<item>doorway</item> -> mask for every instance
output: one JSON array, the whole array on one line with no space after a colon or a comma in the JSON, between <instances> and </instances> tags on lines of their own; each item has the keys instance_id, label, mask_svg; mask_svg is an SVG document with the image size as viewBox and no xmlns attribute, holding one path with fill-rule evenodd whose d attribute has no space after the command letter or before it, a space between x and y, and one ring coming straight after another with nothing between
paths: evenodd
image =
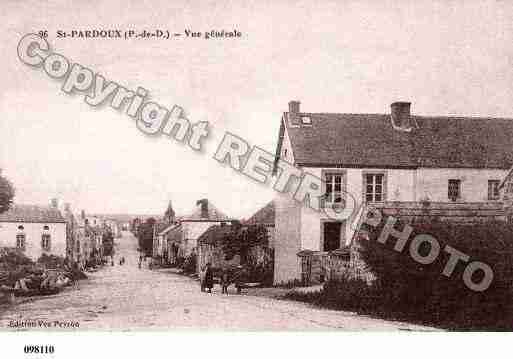
<instances>
[{"instance_id":1,"label":"doorway","mask_svg":"<svg viewBox=\"0 0 513 359\"><path fill-rule=\"evenodd\" d=\"M342 222L323 222L323 251L327 252L335 250L341 248L341 244L342 234L341 236L342 228Z\"/></svg>"}]
</instances>

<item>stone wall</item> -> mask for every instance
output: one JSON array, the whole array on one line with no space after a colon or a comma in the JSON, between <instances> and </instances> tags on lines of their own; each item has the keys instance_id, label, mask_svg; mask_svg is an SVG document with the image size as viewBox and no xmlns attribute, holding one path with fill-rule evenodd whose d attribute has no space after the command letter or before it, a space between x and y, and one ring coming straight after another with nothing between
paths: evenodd
<instances>
[{"instance_id":1,"label":"stone wall","mask_svg":"<svg viewBox=\"0 0 513 359\"><path fill-rule=\"evenodd\" d=\"M375 204L374 207L382 211L383 215L405 219L409 222L413 220L431 219L435 218L442 221L448 221L460 223L473 223L484 222L492 220L503 221L507 220L506 213L501 202L486 202L464 203L432 202L386 202L381 204Z\"/></svg>"}]
</instances>

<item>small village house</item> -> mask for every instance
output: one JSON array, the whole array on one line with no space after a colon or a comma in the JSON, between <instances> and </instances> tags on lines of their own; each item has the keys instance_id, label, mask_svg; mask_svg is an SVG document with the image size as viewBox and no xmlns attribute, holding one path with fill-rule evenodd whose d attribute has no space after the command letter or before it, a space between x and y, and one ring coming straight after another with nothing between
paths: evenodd
<instances>
[{"instance_id":1,"label":"small village house","mask_svg":"<svg viewBox=\"0 0 513 359\"><path fill-rule=\"evenodd\" d=\"M101 219L97 216L87 216L82 209L80 216L74 217L72 234L73 238L70 242L72 244L69 250L71 254L70 258L73 262L78 264L80 268L85 268L87 263L93 260L98 262L102 260L104 253L103 233L104 233L106 222ZM91 219L97 225L91 225L90 223ZM69 227L71 221L67 220L68 225Z\"/></svg>"},{"instance_id":2,"label":"small village house","mask_svg":"<svg viewBox=\"0 0 513 359\"><path fill-rule=\"evenodd\" d=\"M155 223L154 227L153 246L153 251L152 256L156 262L155 263L163 264L167 264L168 258L168 251L167 244L168 246L167 240L165 234L166 234L165 230L171 225L166 221L160 221Z\"/></svg>"},{"instance_id":3,"label":"small village house","mask_svg":"<svg viewBox=\"0 0 513 359\"><path fill-rule=\"evenodd\" d=\"M182 239L182 249L185 256L189 256L192 252L197 250L197 240L209 227L216 224L219 225L229 223L234 219L231 219L221 211L214 206L208 199L201 199L196 202L196 209L192 213L181 218L180 223L183 236Z\"/></svg>"},{"instance_id":4,"label":"small village house","mask_svg":"<svg viewBox=\"0 0 513 359\"><path fill-rule=\"evenodd\" d=\"M267 205L260 209L249 218L241 223L233 222L231 224L223 223L213 225L198 238L198 264L200 268L210 262L216 268L242 264L240 256L236 255L232 258L227 258L227 253L223 250L225 238L229 236L231 231L237 226L244 230L251 226L264 226L267 232L267 243L257 244L250 247L246 259L252 266L260 266L263 268L269 268L271 277L274 257L274 227L275 219L274 202L270 201Z\"/></svg>"},{"instance_id":5,"label":"small village house","mask_svg":"<svg viewBox=\"0 0 513 359\"><path fill-rule=\"evenodd\" d=\"M158 244L156 245L157 249L156 255L163 257L163 264L176 265L180 262L180 258L185 258L182 249L181 251L182 235L181 224L178 222L169 225L157 234L157 238Z\"/></svg>"},{"instance_id":6,"label":"small village house","mask_svg":"<svg viewBox=\"0 0 513 359\"><path fill-rule=\"evenodd\" d=\"M266 227L268 236L269 244L269 248L274 248L275 234L275 204L273 200L253 214L250 218L241 222L245 225L261 225Z\"/></svg>"},{"instance_id":7,"label":"small village house","mask_svg":"<svg viewBox=\"0 0 513 359\"><path fill-rule=\"evenodd\" d=\"M213 225L229 224L232 220L205 198L196 202L196 208L191 214L177 218L175 222L170 224L165 228L159 231L156 236L154 247L155 251L154 254L167 258L168 263L173 264L179 263L182 259L198 252L198 238Z\"/></svg>"},{"instance_id":8,"label":"small village house","mask_svg":"<svg viewBox=\"0 0 513 359\"><path fill-rule=\"evenodd\" d=\"M221 223L223 224L210 226L198 239L198 265L200 268L204 267L208 262L215 268L224 268L228 266L240 264L240 256L236 255L229 259L226 258L226 254L223 250L223 242L226 235L227 237L232 229L232 224Z\"/></svg>"},{"instance_id":9,"label":"small village house","mask_svg":"<svg viewBox=\"0 0 513 359\"><path fill-rule=\"evenodd\" d=\"M44 254L60 256L65 257L67 253L67 241L66 223L65 219L57 207L56 201L49 207L33 205L15 204L7 211L0 214L0 246L5 247L17 248L30 258L36 260Z\"/></svg>"},{"instance_id":10,"label":"small village house","mask_svg":"<svg viewBox=\"0 0 513 359\"><path fill-rule=\"evenodd\" d=\"M65 203L62 213L66 223L66 258L73 262L75 256L75 252L74 250L77 233L78 227L78 223L75 216L71 210L71 207L69 203Z\"/></svg>"},{"instance_id":11,"label":"small village house","mask_svg":"<svg viewBox=\"0 0 513 359\"><path fill-rule=\"evenodd\" d=\"M276 153L275 174L280 159L322 179L322 206L342 205L351 196L361 210L348 220L338 221L296 202L288 194L278 195L275 201L276 214L275 235L275 283L301 279L305 272L312 270L312 258L342 250L352 239L359 220L367 205L389 206L393 204L421 208L425 202L433 206L442 206L447 213L460 209L489 210L495 214L500 205L499 185L513 163L513 120L503 119L411 115L409 102L394 102L389 114L302 113L299 101L290 101L288 111L282 116Z\"/></svg>"}]
</instances>

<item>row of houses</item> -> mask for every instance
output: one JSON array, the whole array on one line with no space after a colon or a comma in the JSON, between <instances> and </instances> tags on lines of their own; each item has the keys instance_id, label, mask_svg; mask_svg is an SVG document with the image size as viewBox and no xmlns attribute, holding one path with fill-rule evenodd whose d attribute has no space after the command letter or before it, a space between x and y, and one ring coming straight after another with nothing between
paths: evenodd
<instances>
[{"instance_id":1,"label":"row of houses","mask_svg":"<svg viewBox=\"0 0 513 359\"><path fill-rule=\"evenodd\" d=\"M112 250L113 241L119 230L116 222L96 216L87 216L83 210L80 215L73 214L69 204L65 204L61 207L56 199L52 199L50 206L15 204L7 211L0 214L0 247L16 248L32 260L36 261L44 255L51 255L66 258L71 262L76 263L82 268L92 261L100 261L107 252Z\"/></svg>"},{"instance_id":2,"label":"row of houses","mask_svg":"<svg viewBox=\"0 0 513 359\"><path fill-rule=\"evenodd\" d=\"M359 224L370 206L379 208L386 213L409 218L432 216L444 220L470 223L489 220L506 220L513 217L513 182L513 119L412 115L410 102L391 103L390 112L385 114L358 114L301 112L299 101L290 101L288 111L281 116L273 173L276 178L281 174L280 164L286 162L307 173L314 175L322 180L322 205L331 207L346 204L349 196L355 203L355 212L348 219L340 220L331 218L322 211L316 211L291 197L300 182L291 176L287 190L276 195L275 199L246 221L241 221L242 225L257 224L267 226L269 233L268 249L272 249L275 284L305 279L309 282L322 282L335 269L352 266L359 271L355 240ZM154 256L174 265L192 254L198 255L198 268L207 262L224 264L219 238L226 237L236 220L225 215L205 199L198 201L196 210L187 216L176 218L158 227L155 233Z\"/></svg>"}]
</instances>

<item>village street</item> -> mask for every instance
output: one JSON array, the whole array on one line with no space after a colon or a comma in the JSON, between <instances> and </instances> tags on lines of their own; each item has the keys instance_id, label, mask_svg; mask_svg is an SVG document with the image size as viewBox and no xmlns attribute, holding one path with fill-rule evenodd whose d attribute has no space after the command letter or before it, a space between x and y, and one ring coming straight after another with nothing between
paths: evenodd
<instances>
[{"instance_id":1,"label":"village street","mask_svg":"<svg viewBox=\"0 0 513 359\"><path fill-rule=\"evenodd\" d=\"M122 238L117 240L117 257L123 256L127 259L125 265L108 266L95 273L89 274L89 279L81 282L77 288L68 288L58 295L34 299L18 298L20 303L0 313L0 330L17 330L8 326L15 321L42 321L78 322L81 329L114 330L157 329L170 329L279 330L416 330L430 329L413 325L359 316L351 313L323 310L291 301L279 300L261 296L243 295L221 295L217 286L213 294L201 293L197 281L165 270L152 271L147 268L139 269L137 265L137 239L125 231ZM38 327L29 330L46 330Z\"/></svg>"}]
</instances>

